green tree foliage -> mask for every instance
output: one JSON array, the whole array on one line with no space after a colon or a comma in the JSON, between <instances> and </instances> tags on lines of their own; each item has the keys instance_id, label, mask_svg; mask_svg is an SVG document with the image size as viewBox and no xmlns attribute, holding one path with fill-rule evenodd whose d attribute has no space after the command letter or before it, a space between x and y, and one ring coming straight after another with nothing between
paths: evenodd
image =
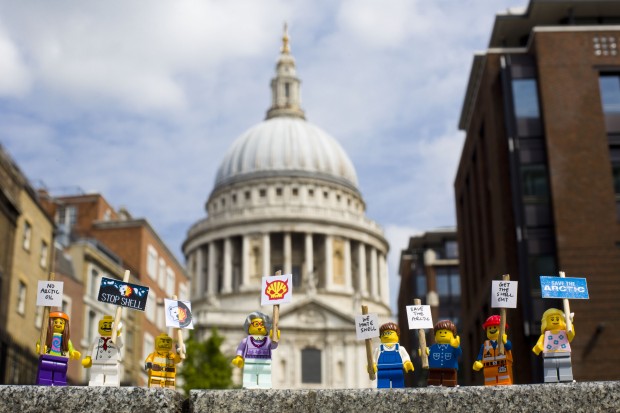
<instances>
[{"instance_id":1,"label":"green tree foliage","mask_svg":"<svg viewBox=\"0 0 620 413\"><path fill-rule=\"evenodd\" d=\"M219 335L216 328L212 328L211 335L205 342L200 342L195 339L194 330L190 331L190 336L186 343L186 349L187 353L186 358L182 364L179 374L184 379L183 389L187 395L191 389L224 389L232 387L232 371L231 360L220 351L220 346L224 340L223 336Z\"/></svg>"}]
</instances>

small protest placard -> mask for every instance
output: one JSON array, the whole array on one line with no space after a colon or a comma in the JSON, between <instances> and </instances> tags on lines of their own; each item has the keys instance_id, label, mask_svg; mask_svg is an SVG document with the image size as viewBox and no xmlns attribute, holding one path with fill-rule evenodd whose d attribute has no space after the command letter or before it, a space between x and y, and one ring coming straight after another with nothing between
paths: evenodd
<instances>
[{"instance_id":1,"label":"small protest placard","mask_svg":"<svg viewBox=\"0 0 620 413\"><path fill-rule=\"evenodd\" d=\"M191 311L191 302L187 301L178 300L164 299L164 303L166 318L166 327L182 328L193 329L193 319Z\"/></svg>"},{"instance_id":2,"label":"small protest placard","mask_svg":"<svg viewBox=\"0 0 620 413\"><path fill-rule=\"evenodd\" d=\"M356 332L356 336L358 340L370 339L375 337L379 337L379 320L377 314L371 313L373 314L359 315L355 315Z\"/></svg>"},{"instance_id":3,"label":"small protest placard","mask_svg":"<svg viewBox=\"0 0 620 413\"><path fill-rule=\"evenodd\" d=\"M412 305L406 307L409 329L418 329L433 328L432 318L430 305Z\"/></svg>"},{"instance_id":4,"label":"small protest placard","mask_svg":"<svg viewBox=\"0 0 620 413\"><path fill-rule=\"evenodd\" d=\"M518 281L500 281L494 280L492 283L492 289L491 300L492 308L517 308L517 299Z\"/></svg>"},{"instance_id":5,"label":"small protest placard","mask_svg":"<svg viewBox=\"0 0 620 413\"><path fill-rule=\"evenodd\" d=\"M262 278L261 299L261 305L272 305L290 303L292 300L292 291L293 287L292 282L292 274L287 274L283 275L277 275Z\"/></svg>"},{"instance_id":6,"label":"small protest placard","mask_svg":"<svg viewBox=\"0 0 620 413\"><path fill-rule=\"evenodd\" d=\"M118 306L126 307L143 311L145 310L149 288L144 286L124 282L120 280L103 277L101 281L98 297L98 301L105 303L109 303Z\"/></svg>"},{"instance_id":7,"label":"small protest placard","mask_svg":"<svg viewBox=\"0 0 620 413\"><path fill-rule=\"evenodd\" d=\"M63 289L64 283L59 281L38 281L37 292L37 297L36 306L47 306L62 307Z\"/></svg>"},{"instance_id":8,"label":"small protest placard","mask_svg":"<svg viewBox=\"0 0 620 413\"><path fill-rule=\"evenodd\" d=\"M581 299L589 299L589 295L587 287L587 282L585 278L581 278L565 277L565 278L550 276L540 276L542 298Z\"/></svg>"}]
</instances>

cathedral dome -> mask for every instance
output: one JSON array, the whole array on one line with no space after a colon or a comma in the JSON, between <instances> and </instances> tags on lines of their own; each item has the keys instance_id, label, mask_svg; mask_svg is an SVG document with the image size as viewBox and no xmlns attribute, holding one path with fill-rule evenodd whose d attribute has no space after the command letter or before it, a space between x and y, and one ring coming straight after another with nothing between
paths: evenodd
<instances>
[{"instance_id":1,"label":"cathedral dome","mask_svg":"<svg viewBox=\"0 0 620 413\"><path fill-rule=\"evenodd\" d=\"M357 190L357 177L352 162L337 141L320 128L299 117L291 116L277 116L266 120L251 128L240 136L232 145L222 162L218 170L215 184L215 188L237 182L268 177L289 176L310 177L339 183Z\"/></svg>"}]
</instances>

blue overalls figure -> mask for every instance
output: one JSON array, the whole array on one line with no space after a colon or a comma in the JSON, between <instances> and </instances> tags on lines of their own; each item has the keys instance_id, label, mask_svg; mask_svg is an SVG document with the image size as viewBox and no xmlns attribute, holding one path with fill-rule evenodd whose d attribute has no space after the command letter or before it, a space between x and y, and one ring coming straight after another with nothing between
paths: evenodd
<instances>
[{"instance_id":1,"label":"blue overalls figure","mask_svg":"<svg viewBox=\"0 0 620 413\"><path fill-rule=\"evenodd\" d=\"M394 323L390 322L382 325L380 328L380 337L381 343L374 353L374 359L376 362L373 367L374 371L377 372L377 388L404 388L404 374L403 370L409 372L415 369L405 348L399 345L398 341L400 333L399 327Z\"/></svg>"}]
</instances>

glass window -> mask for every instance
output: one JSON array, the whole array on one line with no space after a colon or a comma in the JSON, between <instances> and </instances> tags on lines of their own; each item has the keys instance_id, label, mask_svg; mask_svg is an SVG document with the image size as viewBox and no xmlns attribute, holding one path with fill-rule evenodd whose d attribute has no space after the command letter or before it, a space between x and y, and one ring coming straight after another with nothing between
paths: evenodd
<instances>
[{"instance_id":1,"label":"glass window","mask_svg":"<svg viewBox=\"0 0 620 413\"><path fill-rule=\"evenodd\" d=\"M416 293L421 296L426 294L427 292L427 280L425 275L423 274L418 274L415 279L416 281Z\"/></svg>"},{"instance_id":2,"label":"glass window","mask_svg":"<svg viewBox=\"0 0 620 413\"><path fill-rule=\"evenodd\" d=\"M603 111L606 115L611 114L620 114L620 76L616 74L608 74L599 76L599 81Z\"/></svg>"},{"instance_id":3,"label":"glass window","mask_svg":"<svg viewBox=\"0 0 620 413\"><path fill-rule=\"evenodd\" d=\"M145 360L154 350L154 339L152 335L148 333L144 333L144 337L143 354L142 359Z\"/></svg>"},{"instance_id":4,"label":"glass window","mask_svg":"<svg viewBox=\"0 0 620 413\"><path fill-rule=\"evenodd\" d=\"M39 329L42 327L43 313L43 306L36 306L35 315L35 326L38 330Z\"/></svg>"},{"instance_id":5,"label":"glass window","mask_svg":"<svg viewBox=\"0 0 620 413\"><path fill-rule=\"evenodd\" d=\"M32 228L31 224L27 221L24 222L24 227L23 240L22 245L24 249L29 251L30 249L31 240L32 234Z\"/></svg>"},{"instance_id":6,"label":"glass window","mask_svg":"<svg viewBox=\"0 0 620 413\"><path fill-rule=\"evenodd\" d=\"M158 284L160 288L164 289L166 284L166 263L164 259L160 257L159 261L158 274L159 272L158 279Z\"/></svg>"},{"instance_id":7,"label":"glass window","mask_svg":"<svg viewBox=\"0 0 620 413\"><path fill-rule=\"evenodd\" d=\"M302 362L302 383L321 383L321 351L317 349L313 348L305 348L301 350Z\"/></svg>"},{"instance_id":8,"label":"glass window","mask_svg":"<svg viewBox=\"0 0 620 413\"><path fill-rule=\"evenodd\" d=\"M549 191L547 173L546 168L544 164L535 164L531 165L522 165L521 168L522 186L523 196L548 197Z\"/></svg>"},{"instance_id":9,"label":"glass window","mask_svg":"<svg viewBox=\"0 0 620 413\"><path fill-rule=\"evenodd\" d=\"M166 272L166 291L169 295L173 295L176 293L175 284L175 274L171 267L167 267Z\"/></svg>"},{"instance_id":10,"label":"glass window","mask_svg":"<svg viewBox=\"0 0 620 413\"><path fill-rule=\"evenodd\" d=\"M26 302L27 291L27 287L25 283L24 282L20 280L18 290L17 305L16 309L18 314L23 315L25 314Z\"/></svg>"},{"instance_id":11,"label":"glass window","mask_svg":"<svg viewBox=\"0 0 620 413\"><path fill-rule=\"evenodd\" d=\"M155 322L156 318L156 294L151 290L150 290L147 296L147 302L145 308L146 316L149 321L154 322Z\"/></svg>"},{"instance_id":12,"label":"glass window","mask_svg":"<svg viewBox=\"0 0 620 413\"><path fill-rule=\"evenodd\" d=\"M40 267L45 268L47 264L48 246L48 244L44 241L41 242L40 262Z\"/></svg>"},{"instance_id":13,"label":"glass window","mask_svg":"<svg viewBox=\"0 0 620 413\"><path fill-rule=\"evenodd\" d=\"M539 118L540 116L537 91L537 84L536 79L514 79L512 83L513 89L513 100L515 112L515 116L518 118Z\"/></svg>"},{"instance_id":14,"label":"glass window","mask_svg":"<svg viewBox=\"0 0 620 413\"><path fill-rule=\"evenodd\" d=\"M445 242L445 250L446 258L449 259L453 259L458 258L458 246L457 241L451 240Z\"/></svg>"},{"instance_id":15,"label":"glass window","mask_svg":"<svg viewBox=\"0 0 620 413\"><path fill-rule=\"evenodd\" d=\"M153 279L157 280L157 267L158 255L156 249L152 245L148 245L147 250L148 250L147 255L147 272L149 276Z\"/></svg>"},{"instance_id":16,"label":"glass window","mask_svg":"<svg viewBox=\"0 0 620 413\"><path fill-rule=\"evenodd\" d=\"M91 297L98 297L98 295L100 284L100 276L98 270L94 269L91 269L90 280L90 293Z\"/></svg>"}]
</instances>

